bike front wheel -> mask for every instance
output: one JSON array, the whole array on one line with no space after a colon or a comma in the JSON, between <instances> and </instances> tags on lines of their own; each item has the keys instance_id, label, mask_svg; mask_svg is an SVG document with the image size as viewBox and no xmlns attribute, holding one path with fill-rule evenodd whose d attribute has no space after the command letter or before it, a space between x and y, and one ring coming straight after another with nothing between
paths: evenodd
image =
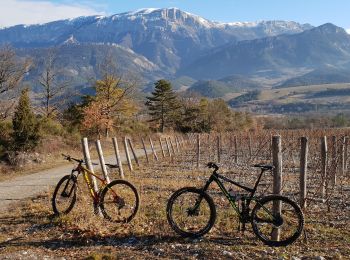
<instances>
[{"instance_id":1,"label":"bike front wheel","mask_svg":"<svg viewBox=\"0 0 350 260\"><path fill-rule=\"evenodd\" d=\"M205 192L199 189L192 187L185 187L175 192L170 198L167 204L167 210L166 208L168 222L174 231L184 237L199 237L207 233L211 229L215 222L216 216L216 211L214 203L210 196Z\"/></svg>"},{"instance_id":2,"label":"bike front wheel","mask_svg":"<svg viewBox=\"0 0 350 260\"><path fill-rule=\"evenodd\" d=\"M139 206L139 196L137 191L135 187L130 183L124 180L114 180L105 187L102 191L100 197L100 206L103 216L110 221L118 223L122 222L126 223L131 221L135 216L138 210Z\"/></svg>"},{"instance_id":3,"label":"bike front wheel","mask_svg":"<svg viewBox=\"0 0 350 260\"><path fill-rule=\"evenodd\" d=\"M253 231L261 241L270 246L286 246L292 243L301 235L304 224L304 219L303 214L299 206L293 201L286 197L278 195L270 195L263 198L257 202L252 212L252 223Z\"/></svg>"},{"instance_id":4,"label":"bike front wheel","mask_svg":"<svg viewBox=\"0 0 350 260\"><path fill-rule=\"evenodd\" d=\"M66 175L57 184L53 194L52 200L52 204L53 210L56 216L57 215L68 214L73 208L75 204L76 200L77 181L75 177L70 175Z\"/></svg>"}]
</instances>

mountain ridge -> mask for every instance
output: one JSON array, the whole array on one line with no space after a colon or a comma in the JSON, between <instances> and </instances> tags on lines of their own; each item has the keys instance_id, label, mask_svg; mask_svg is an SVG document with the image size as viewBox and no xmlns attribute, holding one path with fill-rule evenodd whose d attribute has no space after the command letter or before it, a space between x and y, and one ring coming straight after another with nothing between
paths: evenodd
<instances>
[{"instance_id":1,"label":"mountain ridge","mask_svg":"<svg viewBox=\"0 0 350 260\"><path fill-rule=\"evenodd\" d=\"M241 88L247 89L276 86L283 81L296 77L325 66L350 68L350 36L344 29L329 23L316 27L291 21L283 21L279 20L250 22L229 22L223 23L212 21L176 8L147 8L134 11L106 16L96 15L56 21L34 25L18 25L0 30L0 44L9 43L18 49L21 56L34 54L36 58L44 56L47 49L58 49L58 55L66 56L67 61L59 60L65 67L80 73L80 68L87 68L93 75L97 75L96 64L102 61L103 52L113 52L113 58L120 62L124 70L138 73L146 83L163 77L171 80L186 76L190 77L177 83L179 89L184 90L190 87L191 83L201 80L195 87L205 86L203 91L215 96L215 87L219 85L221 94ZM236 75L228 85L220 79ZM262 84L257 85L254 80ZM34 72L30 76L34 77Z\"/></svg>"},{"instance_id":2,"label":"mountain ridge","mask_svg":"<svg viewBox=\"0 0 350 260\"><path fill-rule=\"evenodd\" d=\"M339 66L343 63L348 62L350 55L350 35L347 34L344 29L329 23L302 32L297 34L289 35L284 34L276 36L252 40L241 41L212 49L193 63L177 72L195 78L200 78L203 74L209 78L214 79L233 74L244 74L249 75L258 71L271 70L277 72L283 68L300 68L304 67L313 69L331 64Z\"/></svg>"},{"instance_id":3,"label":"mountain ridge","mask_svg":"<svg viewBox=\"0 0 350 260\"><path fill-rule=\"evenodd\" d=\"M28 26L20 25L0 30L0 43L10 43L15 47L25 48L42 47L50 47L60 45L72 37L79 43L115 43L131 49L156 64L169 74L173 74L181 67L192 62L205 51L228 43L286 33L296 33L311 28L311 25L293 22L273 21L256 22L247 26L237 23L223 23L213 22L199 16L188 13L176 8L164 8L160 9L147 9L108 16L90 16L56 21L39 25L32 25Z\"/></svg>"}]
</instances>

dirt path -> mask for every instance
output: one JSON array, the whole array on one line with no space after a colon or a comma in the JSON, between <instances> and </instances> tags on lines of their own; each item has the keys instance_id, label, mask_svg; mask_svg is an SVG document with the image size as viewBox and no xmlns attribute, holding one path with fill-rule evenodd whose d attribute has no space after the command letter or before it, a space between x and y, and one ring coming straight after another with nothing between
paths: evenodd
<instances>
[{"instance_id":1,"label":"dirt path","mask_svg":"<svg viewBox=\"0 0 350 260\"><path fill-rule=\"evenodd\" d=\"M73 167L73 163L67 163L67 165L59 167L41 171L33 174L17 177L11 180L0 182L0 210L4 210L10 206L13 202L32 197L46 191L48 191L51 186L56 184L63 176L69 174ZM116 162L115 156L109 156L105 158L106 163L110 163L115 164ZM138 157L144 155L144 151L140 149L135 151ZM121 157L122 163L126 161L125 155L122 155ZM99 166L95 166L96 171L97 170ZM96 159L92 161L97 162Z\"/></svg>"}]
</instances>

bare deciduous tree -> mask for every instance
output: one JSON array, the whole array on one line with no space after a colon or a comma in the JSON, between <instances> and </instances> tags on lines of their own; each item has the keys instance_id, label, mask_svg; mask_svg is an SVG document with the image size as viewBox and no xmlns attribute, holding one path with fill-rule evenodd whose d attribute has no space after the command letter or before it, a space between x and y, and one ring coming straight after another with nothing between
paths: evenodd
<instances>
[{"instance_id":1,"label":"bare deciduous tree","mask_svg":"<svg viewBox=\"0 0 350 260\"><path fill-rule=\"evenodd\" d=\"M43 72L39 78L39 82L43 89L42 95L44 106L44 113L46 117L50 117L57 111L62 100L59 100L64 90L68 86L68 82L63 80L59 80L58 77L62 74L61 70L56 67L56 54L54 50L48 52L48 54L44 62Z\"/></svg>"},{"instance_id":2,"label":"bare deciduous tree","mask_svg":"<svg viewBox=\"0 0 350 260\"><path fill-rule=\"evenodd\" d=\"M21 60L17 58L14 49L8 45L0 47L0 94L3 96L0 100L0 119L3 120L7 118L12 110L14 106L16 101L10 95L6 95L8 92L16 88L21 82L24 76L29 70L32 63L30 59L23 59Z\"/></svg>"}]
</instances>

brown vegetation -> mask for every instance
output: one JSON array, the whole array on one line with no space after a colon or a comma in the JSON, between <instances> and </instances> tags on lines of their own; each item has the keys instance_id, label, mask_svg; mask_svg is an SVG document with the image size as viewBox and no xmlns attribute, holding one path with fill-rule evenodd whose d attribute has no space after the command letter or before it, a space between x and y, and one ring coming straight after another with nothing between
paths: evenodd
<instances>
[{"instance_id":1,"label":"brown vegetation","mask_svg":"<svg viewBox=\"0 0 350 260\"><path fill-rule=\"evenodd\" d=\"M350 209L349 200L350 177L348 167L344 173L336 161L341 162L338 152L334 158L329 149L328 177L332 179L333 173L337 173L338 178L335 185L329 185L325 203L321 201L320 139L323 135L336 136L336 140L343 140L339 137L349 134L344 129L335 131L317 131L311 132L289 131L278 132L282 135L283 163L283 194L298 201L299 189L299 159L300 145L297 139L302 135L308 135L310 147L309 159L307 207L304 212L306 217L305 234L292 245L285 248L269 248L257 240L250 228L243 234L237 231L237 217L218 193L219 189L214 184L209 192L217 206L218 218L212 231L203 238L194 240L180 238L170 229L165 216L165 206L170 194L179 188L186 186L202 186L210 173L204 166L204 162L217 160L216 136L201 136L202 143L200 167L198 170L195 137L181 153L176 152L171 158L166 152L166 157L158 162L151 160L149 165L143 158L134 172L126 172L126 177L138 188L141 199L141 207L135 219L129 225L118 225L112 224L94 215L92 205L86 206L90 200L84 186L80 186L77 206L69 215L58 218L52 217L50 199L52 190L38 198L28 201L15 211L1 216L2 228L1 256L16 256L25 252L41 257L45 255L53 257L63 256L68 257L97 259L102 258L144 259L159 258L217 258L252 259L256 258L271 259L289 259L293 257L311 259L320 256L330 259L341 259L349 256L350 231L348 225ZM256 162L270 162L270 137L273 132L250 133L236 134L237 150L235 148L233 135L221 135L221 171L234 180L250 185L256 177L256 171L248 166ZM271 175L266 174L258 191L261 195L272 191ZM116 173L112 173L113 178L118 178ZM334 165L338 165L337 171L334 170Z\"/></svg>"}]
</instances>

